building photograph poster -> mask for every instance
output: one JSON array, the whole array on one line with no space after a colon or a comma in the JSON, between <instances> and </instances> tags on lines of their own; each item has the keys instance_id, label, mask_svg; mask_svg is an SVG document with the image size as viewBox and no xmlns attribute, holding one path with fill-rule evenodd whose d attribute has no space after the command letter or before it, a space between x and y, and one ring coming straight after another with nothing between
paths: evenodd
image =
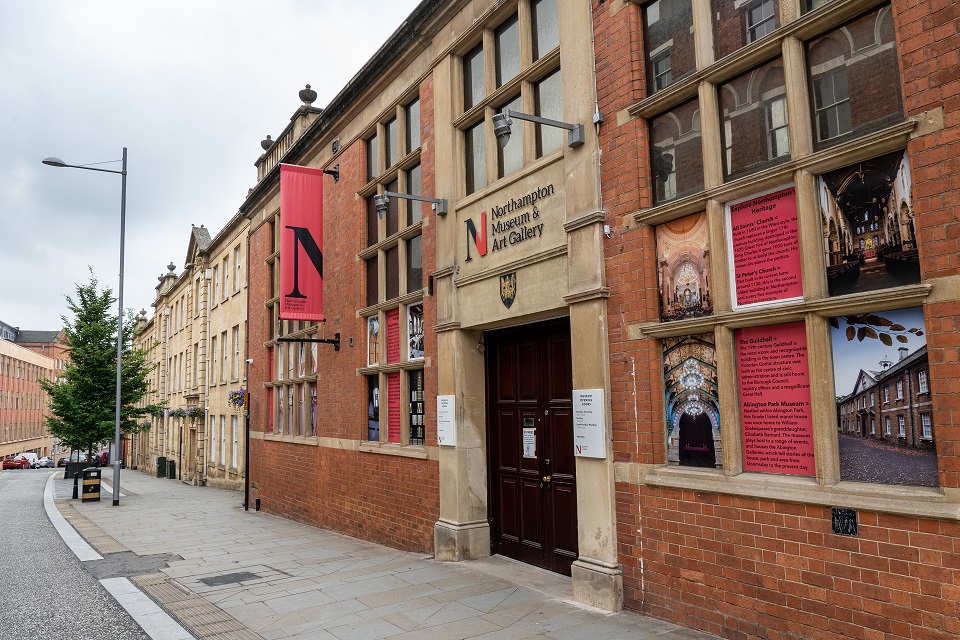
<instances>
[{"instance_id":1,"label":"building photograph poster","mask_svg":"<svg viewBox=\"0 0 960 640\"><path fill-rule=\"evenodd\" d=\"M706 214L702 212L658 225L655 229L658 266L658 278L661 322L712 315L711 277L709 263L708 230Z\"/></svg>"},{"instance_id":2,"label":"building photograph poster","mask_svg":"<svg viewBox=\"0 0 960 640\"><path fill-rule=\"evenodd\" d=\"M862 482L939 487L926 338L922 307L831 317L831 338L833 355L841 479Z\"/></svg>"},{"instance_id":3,"label":"building photograph poster","mask_svg":"<svg viewBox=\"0 0 960 640\"><path fill-rule=\"evenodd\" d=\"M919 259L915 234L910 165L905 150L886 155L826 173L819 177L819 204L823 221L829 290L830 295L842 295L920 283Z\"/></svg>"},{"instance_id":4,"label":"building photograph poster","mask_svg":"<svg viewBox=\"0 0 960 640\"><path fill-rule=\"evenodd\" d=\"M795 190L794 185L788 185L726 204L731 273L734 308L748 305L787 301L802 298L801 264Z\"/></svg>"},{"instance_id":5,"label":"building photograph poster","mask_svg":"<svg viewBox=\"0 0 960 640\"><path fill-rule=\"evenodd\" d=\"M716 350L713 333L663 339L662 361L665 397L667 452L668 463L689 466L712 468L722 468L719 399L717 377Z\"/></svg>"},{"instance_id":6,"label":"building photograph poster","mask_svg":"<svg viewBox=\"0 0 960 640\"><path fill-rule=\"evenodd\" d=\"M735 333L745 471L811 476L815 475L814 452L806 333L803 321L786 324L740 329Z\"/></svg>"}]
</instances>

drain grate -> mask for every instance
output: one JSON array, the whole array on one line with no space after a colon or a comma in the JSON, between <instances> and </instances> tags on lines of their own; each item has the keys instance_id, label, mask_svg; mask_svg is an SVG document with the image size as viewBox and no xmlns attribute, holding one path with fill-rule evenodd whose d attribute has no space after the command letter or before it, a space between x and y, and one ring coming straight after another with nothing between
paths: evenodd
<instances>
[{"instance_id":1,"label":"drain grate","mask_svg":"<svg viewBox=\"0 0 960 640\"><path fill-rule=\"evenodd\" d=\"M236 572L227 574L200 579L201 582L208 586L220 586L239 583L260 578L258 575L248 572Z\"/></svg>"}]
</instances>

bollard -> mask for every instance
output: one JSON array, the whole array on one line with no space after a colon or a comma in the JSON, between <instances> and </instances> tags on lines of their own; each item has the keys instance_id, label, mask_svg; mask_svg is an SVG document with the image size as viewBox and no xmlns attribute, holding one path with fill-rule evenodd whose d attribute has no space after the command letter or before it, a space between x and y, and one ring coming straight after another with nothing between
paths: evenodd
<instances>
[{"instance_id":1,"label":"bollard","mask_svg":"<svg viewBox=\"0 0 960 640\"><path fill-rule=\"evenodd\" d=\"M80 476L79 472L74 472L74 479L72 499L78 499L79 495L79 476Z\"/></svg>"}]
</instances>

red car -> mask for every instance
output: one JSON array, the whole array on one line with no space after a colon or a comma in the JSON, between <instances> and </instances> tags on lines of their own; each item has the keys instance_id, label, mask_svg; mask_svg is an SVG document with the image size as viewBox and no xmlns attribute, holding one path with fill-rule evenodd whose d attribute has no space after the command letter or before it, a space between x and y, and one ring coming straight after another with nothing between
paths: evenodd
<instances>
[{"instance_id":1,"label":"red car","mask_svg":"<svg viewBox=\"0 0 960 640\"><path fill-rule=\"evenodd\" d=\"M30 468L30 462L25 458L8 458L3 460L2 465L2 469Z\"/></svg>"}]
</instances>

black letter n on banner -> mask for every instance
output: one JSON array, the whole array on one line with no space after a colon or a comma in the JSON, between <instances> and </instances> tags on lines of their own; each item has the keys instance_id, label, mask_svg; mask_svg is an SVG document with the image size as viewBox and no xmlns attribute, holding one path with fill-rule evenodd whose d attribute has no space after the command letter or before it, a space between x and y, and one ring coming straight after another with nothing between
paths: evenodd
<instances>
[{"instance_id":1,"label":"black letter n on banner","mask_svg":"<svg viewBox=\"0 0 960 640\"><path fill-rule=\"evenodd\" d=\"M307 298L299 291L299 247L302 247L306 254L310 259L318 274L322 279L322 254L319 247L310 233L309 229L302 227L286 226L285 228L293 230L295 243L294 246L293 290L286 296L294 298Z\"/></svg>"}]
</instances>

